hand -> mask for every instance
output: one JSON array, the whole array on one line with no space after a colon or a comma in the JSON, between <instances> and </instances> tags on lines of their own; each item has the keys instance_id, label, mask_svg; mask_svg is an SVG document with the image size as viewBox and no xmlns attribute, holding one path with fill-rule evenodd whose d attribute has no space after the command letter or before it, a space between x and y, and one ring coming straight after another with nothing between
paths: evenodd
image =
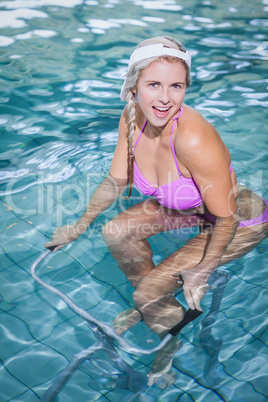
<instances>
[{"instance_id":1,"label":"hand","mask_svg":"<svg viewBox=\"0 0 268 402\"><path fill-rule=\"evenodd\" d=\"M54 252L60 249L67 244L73 241L78 239L80 236L80 234L75 226L76 225L67 225L60 227L56 228L50 240L44 244L44 247L48 248L49 247L56 246L54 250L53 249Z\"/></svg>"},{"instance_id":2,"label":"hand","mask_svg":"<svg viewBox=\"0 0 268 402\"><path fill-rule=\"evenodd\" d=\"M173 275L174 277L178 277L179 279L178 283L183 285L185 299L190 309L196 309L202 312L202 308L200 306L200 302L210 287L207 283L211 273L211 270L206 269L200 264L195 267L187 270L186 271L182 271ZM180 280L182 277L182 281Z\"/></svg>"}]
</instances>

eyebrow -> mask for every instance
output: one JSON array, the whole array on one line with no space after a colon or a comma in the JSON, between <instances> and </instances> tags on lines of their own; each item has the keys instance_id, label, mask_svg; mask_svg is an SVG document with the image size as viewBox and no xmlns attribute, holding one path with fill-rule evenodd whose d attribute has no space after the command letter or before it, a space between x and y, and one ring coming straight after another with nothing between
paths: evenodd
<instances>
[{"instance_id":1,"label":"eyebrow","mask_svg":"<svg viewBox=\"0 0 268 402\"><path fill-rule=\"evenodd\" d=\"M153 79L149 79L151 80L146 80L145 83L148 83L153 82L159 84L161 84L161 82ZM179 84L185 84L185 82L177 81L175 82L174 82L170 85Z\"/></svg>"}]
</instances>

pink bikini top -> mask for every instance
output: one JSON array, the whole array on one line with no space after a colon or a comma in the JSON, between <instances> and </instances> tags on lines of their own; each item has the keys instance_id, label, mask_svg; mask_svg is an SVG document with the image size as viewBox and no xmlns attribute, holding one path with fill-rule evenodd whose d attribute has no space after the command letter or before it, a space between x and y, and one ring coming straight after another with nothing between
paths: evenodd
<instances>
[{"instance_id":1,"label":"pink bikini top","mask_svg":"<svg viewBox=\"0 0 268 402\"><path fill-rule=\"evenodd\" d=\"M183 176L180 171L178 165L174 147L172 139L172 135L179 118L183 112L183 108L181 107L177 116L173 118L174 122L171 131L170 138L170 142L174 160L180 178L176 180L163 185L156 188L150 184L147 179L141 174L135 160L134 163L134 184L141 193L148 196L152 196L157 199L159 203L166 207L173 209L182 210L199 207L203 202L200 192L193 178L188 178ZM134 149L134 155L139 140L148 121L146 121L136 141ZM230 173L232 173L232 166L230 163Z\"/></svg>"}]
</instances>

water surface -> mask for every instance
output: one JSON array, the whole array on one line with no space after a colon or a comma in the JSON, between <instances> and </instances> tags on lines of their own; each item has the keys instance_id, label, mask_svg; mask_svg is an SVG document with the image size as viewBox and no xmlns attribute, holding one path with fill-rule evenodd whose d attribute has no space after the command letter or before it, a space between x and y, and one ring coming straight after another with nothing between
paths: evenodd
<instances>
[{"instance_id":1,"label":"water surface","mask_svg":"<svg viewBox=\"0 0 268 402\"><path fill-rule=\"evenodd\" d=\"M107 174L117 140L118 121L124 105L119 95L129 56L138 42L150 37L164 34L177 37L193 55L192 84L185 101L199 111L216 127L230 151L238 180L267 198L267 48L268 2L257 0L254 4L240 0L230 1L167 0L162 1L92 0L17 0L0 2L0 103L0 169L1 255L0 322L1 344L0 401L38 401L74 354L95 343L96 339L86 323L69 309L56 297L36 284L30 276L30 265L43 249L43 245L56 226L70 223L82 213L94 189ZM58 395L58 401L135 401L262 402L267 399L267 270L267 240L245 257L221 269L225 289L223 299L217 311L209 311L214 292L208 293L203 301L204 315L194 325L190 325L182 331L183 348L176 354L173 365L176 378L174 385L164 390L144 385L154 357L122 356L144 380L133 390L129 377L102 353L80 367ZM40 270L41 277L69 295L77 304L110 325L116 314L132 304L132 289L105 247L100 232L103 223L127 206L142 199L135 191L131 200L117 203L102 214L84 236L61 252L49 257ZM156 263L177 248L188 236L184 233L165 233L150 239ZM125 338L141 347L155 346L159 340L142 322L126 334ZM213 317L213 326L208 324L205 313Z\"/></svg>"}]
</instances>

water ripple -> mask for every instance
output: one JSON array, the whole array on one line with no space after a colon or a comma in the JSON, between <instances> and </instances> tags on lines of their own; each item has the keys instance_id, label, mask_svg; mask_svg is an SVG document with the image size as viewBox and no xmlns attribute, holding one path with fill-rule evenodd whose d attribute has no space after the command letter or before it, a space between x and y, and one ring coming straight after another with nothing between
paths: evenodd
<instances>
[{"instance_id":1,"label":"water ripple","mask_svg":"<svg viewBox=\"0 0 268 402\"><path fill-rule=\"evenodd\" d=\"M138 6L142 6L144 9L155 10L174 11L180 11L184 8L182 6L175 4L177 3L173 0L151 1L153 0L131 0L134 4Z\"/></svg>"},{"instance_id":2,"label":"water ripple","mask_svg":"<svg viewBox=\"0 0 268 402\"><path fill-rule=\"evenodd\" d=\"M83 0L65 0L63 4L61 0L31 0L29 3L29 0L14 0L12 1L2 1L1 4L2 7L6 7L8 9L16 9L27 8L30 4L31 8L31 9L46 6L55 6L71 8L83 3Z\"/></svg>"},{"instance_id":3,"label":"water ripple","mask_svg":"<svg viewBox=\"0 0 268 402\"><path fill-rule=\"evenodd\" d=\"M66 309L29 280L29 266L55 226L79 215L85 207L90 194L108 173L117 140L119 118L124 105L119 96L129 57L137 43L149 37L163 34L177 37L192 54L192 84L187 94L186 103L200 111L216 128L229 148L238 180L267 197L266 175L267 151L267 65L268 49L266 40L268 0L251 2L226 0L180 2L176 0L15 0L1 2L0 37L1 54L0 113L1 148L0 152L1 268L1 293L0 297L2 349L1 391L7 400L31 399L34 388L36 400L42 396L49 380L64 368L68 357L95 340L93 335ZM205 321L184 332L183 341L185 350L177 355L173 369L178 375L174 385L167 390L160 390L156 387L147 388L139 397L147 400L204 399L241 400L264 400L265 382L265 302L267 297L266 268L267 251L265 243L247 256L228 266L232 277L227 285L220 310L215 316L211 337L205 336L206 345L197 342ZM102 224L117 212L115 206L102 215L93 230L63 253L52 258L45 270L45 274L56 281L89 310L92 305L94 313L105 316L111 322L116 312L128 308L133 291L104 247L100 233ZM99 356L97 370L84 366L61 392L60 400L74 400L80 397L85 400L120 399L115 383L110 389L103 379L103 372L108 376L104 356ZM161 261L176 243L170 234L152 239L156 250L155 261ZM142 343L152 336L143 323L127 335ZM152 360L128 360L146 374ZM204 309L209 311L212 294L208 293L204 301ZM90 392L88 382L94 370L94 390ZM25 362L34 369L38 368L34 376L25 369ZM73 253L78 260L71 264L67 252ZM133 393L124 395L125 400L134 400ZM89 272L95 278L85 278L84 272ZM81 387L81 378L85 380L85 386ZM88 292L93 285L93 296ZM56 312L55 305L61 309L60 313Z\"/></svg>"},{"instance_id":4,"label":"water ripple","mask_svg":"<svg viewBox=\"0 0 268 402\"><path fill-rule=\"evenodd\" d=\"M19 28L23 28L27 26L26 22L23 20L29 20L37 18L48 18L48 15L44 12L39 11L30 9L31 8L19 8L13 11L1 11L0 28L8 28L6 27L18 29ZM0 7L4 7L7 2L2 2Z\"/></svg>"}]
</instances>

